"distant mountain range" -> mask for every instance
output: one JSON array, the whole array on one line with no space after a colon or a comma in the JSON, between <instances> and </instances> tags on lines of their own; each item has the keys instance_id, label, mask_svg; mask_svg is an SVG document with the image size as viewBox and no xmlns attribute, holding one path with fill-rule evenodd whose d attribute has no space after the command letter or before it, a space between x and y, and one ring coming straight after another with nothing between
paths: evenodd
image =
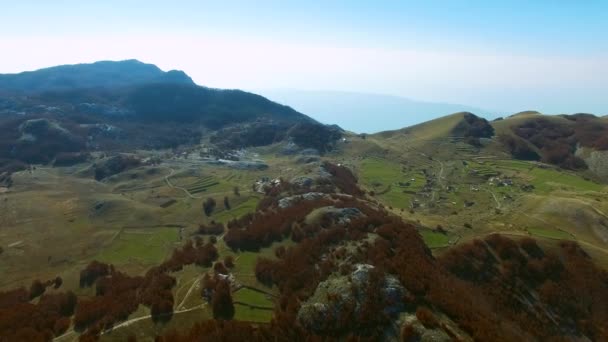
<instances>
[{"instance_id":1,"label":"distant mountain range","mask_svg":"<svg viewBox=\"0 0 608 342\"><path fill-rule=\"evenodd\" d=\"M457 104L426 102L418 101L396 96L376 94L333 91L272 90L259 90L257 92L277 102L287 104L321 122L336 124L347 130L359 133L371 133L411 126L450 114L458 112L471 112L489 119L496 118L504 114L469 106Z\"/></svg>"}]
</instances>

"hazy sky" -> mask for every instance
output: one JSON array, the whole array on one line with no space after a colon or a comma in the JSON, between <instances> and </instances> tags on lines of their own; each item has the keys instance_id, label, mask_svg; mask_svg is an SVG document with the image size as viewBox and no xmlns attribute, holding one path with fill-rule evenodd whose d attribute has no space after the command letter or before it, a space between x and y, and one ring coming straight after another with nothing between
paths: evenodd
<instances>
[{"instance_id":1,"label":"hazy sky","mask_svg":"<svg viewBox=\"0 0 608 342\"><path fill-rule=\"evenodd\" d=\"M164 69L183 69L199 84L224 88L261 89L284 88L315 90L335 90L392 94L419 100L459 103L491 109L510 111L537 109L547 113L578 112L608 113L608 1L597 0L471 1L464 0L422 1L175 1L138 1L0 0L0 73L9 73L62 64L134 58L157 65Z\"/></svg>"}]
</instances>

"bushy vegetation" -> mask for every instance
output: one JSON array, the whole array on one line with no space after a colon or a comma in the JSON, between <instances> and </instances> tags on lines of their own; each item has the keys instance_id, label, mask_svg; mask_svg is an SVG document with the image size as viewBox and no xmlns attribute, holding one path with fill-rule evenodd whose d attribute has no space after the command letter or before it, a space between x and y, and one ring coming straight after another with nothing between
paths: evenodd
<instances>
[{"instance_id":1,"label":"bushy vegetation","mask_svg":"<svg viewBox=\"0 0 608 342\"><path fill-rule=\"evenodd\" d=\"M543 117L539 117L527 120L513 128L514 133L534 145L541 153L541 161L556 165L571 170L583 169L587 167L584 161L575 155L576 150L578 146L588 147L600 150L608 150L608 124L595 116L582 114L563 117L568 121L564 121ZM524 158L529 155L526 151L522 143L518 142L516 138L506 139L507 145L515 157L519 158L522 153Z\"/></svg>"},{"instance_id":2,"label":"bushy vegetation","mask_svg":"<svg viewBox=\"0 0 608 342\"><path fill-rule=\"evenodd\" d=\"M337 140L341 137L341 133L336 128L312 122L303 122L295 125L289 130L288 135L299 146L307 148L313 148L317 150L321 153L324 153L332 149L335 142Z\"/></svg>"},{"instance_id":3,"label":"bushy vegetation","mask_svg":"<svg viewBox=\"0 0 608 342\"><path fill-rule=\"evenodd\" d=\"M0 292L0 339L8 341L42 341L51 340L54 336L58 336L65 332L70 326L70 318L74 311L77 301L76 295L72 292L49 294L42 294L39 300L36 304L31 303L32 294L23 288L5 292Z\"/></svg>"},{"instance_id":4,"label":"bushy vegetation","mask_svg":"<svg viewBox=\"0 0 608 342\"><path fill-rule=\"evenodd\" d=\"M515 137L510 135L500 135L498 138L501 143L506 147L513 157L520 160L531 160L536 161L541 159L537 152L532 149L525 141L520 138Z\"/></svg>"},{"instance_id":5,"label":"bushy vegetation","mask_svg":"<svg viewBox=\"0 0 608 342\"><path fill-rule=\"evenodd\" d=\"M480 138L491 138L494 134L494 129L490 123L486 120L475 115L470 113L464 113L464 120L459 123L453 130L453 133L460 135L464 138L466 143L476 146L480 146Z\"/></svg>"}]
</instances>

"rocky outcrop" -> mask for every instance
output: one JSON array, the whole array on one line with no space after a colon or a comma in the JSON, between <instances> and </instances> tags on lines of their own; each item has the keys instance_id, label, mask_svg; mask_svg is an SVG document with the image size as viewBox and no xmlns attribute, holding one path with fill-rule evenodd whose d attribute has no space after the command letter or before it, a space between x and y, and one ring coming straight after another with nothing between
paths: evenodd
<instances>
[{"instance_id":1,"label":"rocky outcrop","mask_svg":"<svg viewBox=\"0 0 608 342\"><path fill-rule=\"evenodd\" d=\"M357 208L338 208L331 206L328 207L320 208L318 211L318 213L330 219L334 222L340 224L346 224L350 223L354 219L365 215Z\"/></svg>"},{"instance_id":2,"label":"rocky outcrop","mask_svg":"<svg viewBox=\"0 0 608 342\"><path fill-rule=\"evenodd\" d=\"M588 166L589 170L599 177L604 180L608 180L608 151L599 151L593 150L586 148L579 148L576 152L576 156L582 158Z\"/></svg>"},{"instance_id":3,"label":"rocky outcrop","mask_svg":"<svg viewBox=\"0 0 608 342\"><path fill-rule=\"evenodd\" d=\"M290 207L296 203L303 200L307 201L311 201L316 200L323 198L331 198L328 194L317 192L311 192L300 195L296 195L283 198L279 200L278 205L282 209Z\"/></svg>"},{"instance_id":4,"label":"rocky outcrop","mask_svg":"<svg viewBox=\"0 0 608 342\"><path fill-rule=\"evenodd\" d=\"M354 310L354 318L359 313L370 291L379 291L384 305L384 312L388 314L395 314L404 310L402 298L406 294L406 290L393 275L384 275L380 286L375 288L370 287L371 272L375 267L367 264L356 264L353 272L348 275L334 275L319 284L313 295L302 305L298 313L298 321L307 329L320 333L327 332L332 329L332 322L340 322L343 315L349 312L346 308Z\"/></svg>"}]
</instances>

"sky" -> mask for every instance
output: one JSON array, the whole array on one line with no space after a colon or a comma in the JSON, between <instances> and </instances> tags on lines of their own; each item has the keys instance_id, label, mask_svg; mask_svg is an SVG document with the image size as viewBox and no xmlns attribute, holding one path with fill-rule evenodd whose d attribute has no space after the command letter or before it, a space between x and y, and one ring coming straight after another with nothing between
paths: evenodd
<instances>
[{"instance_id":1,"label":"sky","mask_svg":"<svg viewBox=\"0 0 608 342\"><path fill-rule=\"evenodd\" d=\"M422 101L456 103L505 112L533 109L548 113L590 112L604 115L608 113L608 1L521 0L503 1L478 0L376 1L288 1L144 1L0 0L0 73L12 73L56 65L109 60L137 59L157 65L165 70L176 69L185 70L199 85L260 91L273 89L326 90L395 95Z\"/></svg>"}]
</instances>

